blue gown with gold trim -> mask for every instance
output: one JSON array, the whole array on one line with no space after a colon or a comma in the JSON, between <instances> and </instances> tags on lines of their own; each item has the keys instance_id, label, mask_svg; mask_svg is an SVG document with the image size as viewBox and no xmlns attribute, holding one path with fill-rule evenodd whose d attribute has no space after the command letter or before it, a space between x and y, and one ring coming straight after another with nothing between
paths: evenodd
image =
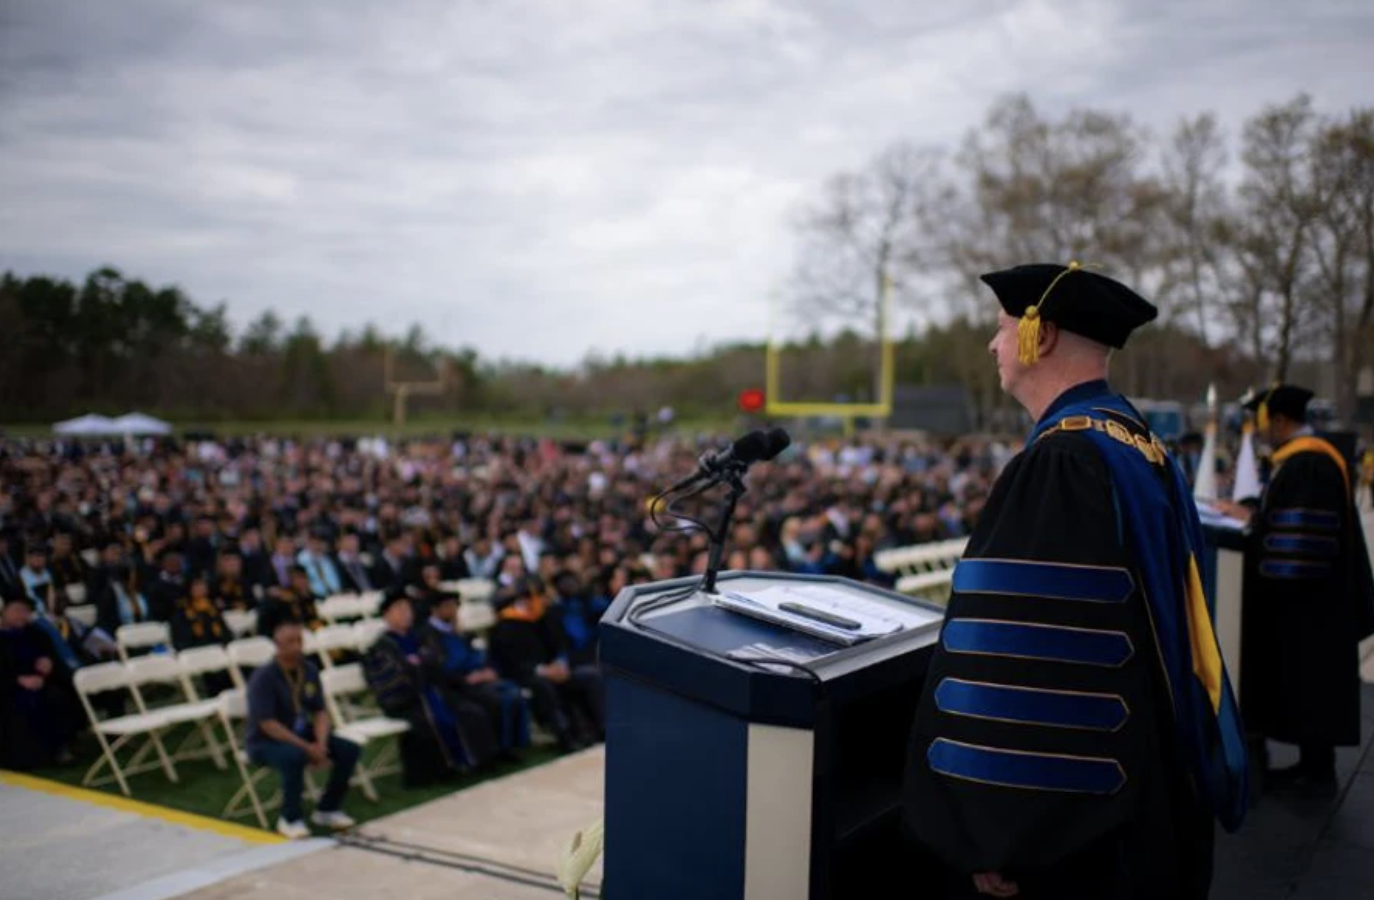
<instances>
[{"instance_id":1,"label":"blue gown with gold trim","mask_svg":"<svg viewBox=\"0 0 1374 900\"><path fill-rule=\"evenodd\" d=\"M1214 818L1234 829L1244 814L1245 753L1240 724L1211 627L1194 549L1201 547L1201 530L1181 473L1123 398L1099 381L1067 391L1037 425L1028 446L1000 476L954 576L952 597L912 730L903 816L910 833L948 865L953 885L968 885L971 873L996 871L1017 882L1024 897L1205 897L1210 881Z\"/></svg>"}]
</instances>

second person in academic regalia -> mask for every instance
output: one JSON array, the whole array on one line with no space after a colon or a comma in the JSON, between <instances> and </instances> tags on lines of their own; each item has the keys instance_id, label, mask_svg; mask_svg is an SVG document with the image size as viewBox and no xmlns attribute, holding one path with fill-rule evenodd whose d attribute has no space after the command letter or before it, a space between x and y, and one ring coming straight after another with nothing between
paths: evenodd
<instances>
[{"instance_id":1,"label":"second person in academic regalia","mask_svg":"<svg viewBox=\"0 0 1374 900\"><path fill-rule=\"evenodd\" d=\"M1245 403L1272 447L1272 473L1255 514L1231 506L1230 513L1249 516L1246 558L1243 685L1241 693L1246 724L1270 740L1297 745L1301 757L1295 766L1266 772L1268 788L1323 794L1336 790L1335 747L1361 744L1359 642L1374 632L1374 587L1362 526L1353 503L1353 475L1346 460L1329 442L1317 436L1306 420L1311 391L1296 385L1282 384L1255 392Z\"/></svg>"}]
</instances>

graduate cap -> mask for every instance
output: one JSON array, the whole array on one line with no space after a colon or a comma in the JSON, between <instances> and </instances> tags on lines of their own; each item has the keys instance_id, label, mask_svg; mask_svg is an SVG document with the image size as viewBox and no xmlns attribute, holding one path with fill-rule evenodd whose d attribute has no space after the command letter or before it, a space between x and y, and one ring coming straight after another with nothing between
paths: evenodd
<instances>
[{"instance_id":1,"label":"graduate cap","mask_svg":"<svg viewBox=\"0 0 1374 900\"><path fill-rule=\"evenodd\" d=\"M410 601L411 597L408 591L403 586L393 586L385 591L377 610L377 616L384 615L387 610L396 603L403 600Z\"/></svg>"},{"instance_id":2,"label":"graduate cap","mask_svg":"<svg viewBox=\"0 0 1374 900\"><path fill-rule=\"evenodd\" d=\"M1270 415L1276 413L1296 422L1307 422L1307 405L1314 395L1313 391L1295 384L1276 383L1269 387L1251 391L1242 401L1243 407L1256 414L1256 424L1261 429L1267 428Z\"/></svg>"},{"instance_id":3,"label":"graduate cap","mask_svg":"<svg viewBox=\"0 0 1374 900\"><path fill-rule=\"evenodd\" d=\"M1032 364L1038 359L1039 323L1043 320L1103 344L1120 349L1134 329L1154 320L1158 313L1157 308L1128 287L1109 277L1089 270L1075 261L1066 264L1027 264L983 274L979 278L992 289L1007 314L1019 319L1019 358L1023 364Z\"/></svg>"}]
</instances>

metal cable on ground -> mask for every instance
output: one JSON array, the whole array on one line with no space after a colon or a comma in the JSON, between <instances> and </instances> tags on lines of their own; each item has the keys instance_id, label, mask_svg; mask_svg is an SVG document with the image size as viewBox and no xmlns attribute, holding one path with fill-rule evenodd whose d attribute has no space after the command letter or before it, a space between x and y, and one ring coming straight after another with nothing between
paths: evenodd
<instances>
[{"instance_id":1,"label":"metal cable on ground","mask_svg":"<svg viewBox=\"0 0 1374 900\"><path fill-rule=\"evenodd\" d=\"M428 864L488 876L496 879L543 889L562 895L565 893L555 876L523 867L456 851L393 840L383 836L354 833L338 837L340 845L408 861ZM582 887L581 896L599 898L599 888Z\"/></svg>"}]
</instances>

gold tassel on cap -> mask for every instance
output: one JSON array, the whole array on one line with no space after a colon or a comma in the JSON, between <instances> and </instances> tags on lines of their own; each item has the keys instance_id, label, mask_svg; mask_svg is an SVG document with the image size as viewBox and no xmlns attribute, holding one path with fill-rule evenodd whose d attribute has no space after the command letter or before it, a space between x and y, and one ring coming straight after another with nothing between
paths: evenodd
<instances>
[{"instance_id":1,"label":"gold tassel on cap","mask_svg":"<svg viewBox=\"0 0 1374 900\"><path fill-rule=\"evenodd\" d=\"M1263 432L1268 430L1270 422L1268 408L1268 402L1278 384L1276 382L1266 393L1263 399L1259 404L1256 411L1256 428Z\"/></svg>"},{"instance_id":2,"label":"gold tassel on cap","mask_svg":"<svg viewBox=\"0 0 1374 900\"><path fill-rule=\"evenodd\" d=\"M1018 322L1018 360L1024 365L1032 365L1038 361L1039 355L1038 350L1041 320L1040 309L1052 290L1064 276L1071 272L1080 270L1083 266L1077 261L1070 261L1063 272L1059 273L1045 290L1037 303L1027 308Z\"/></svg>"}]
</instances>

